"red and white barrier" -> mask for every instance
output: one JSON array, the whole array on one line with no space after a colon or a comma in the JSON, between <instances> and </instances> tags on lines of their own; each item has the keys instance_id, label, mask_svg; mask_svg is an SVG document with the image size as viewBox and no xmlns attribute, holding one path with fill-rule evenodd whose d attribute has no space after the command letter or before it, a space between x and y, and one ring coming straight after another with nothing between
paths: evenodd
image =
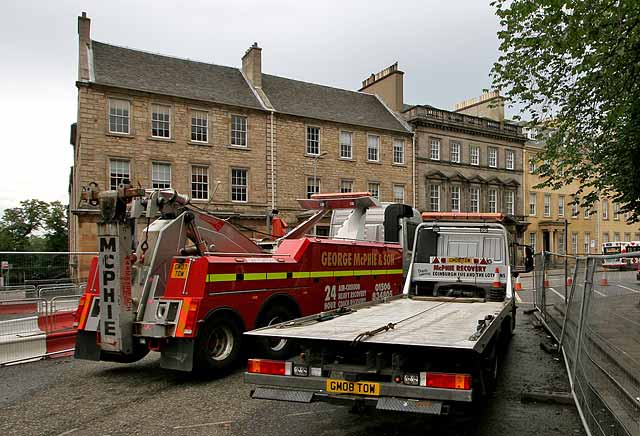
<instances>
[{"instance_id":1,"label":"red and white barrier","mask_svg":"<svg viewBox=\"0 0 640 436\"><path fill-rule=\"evenodd\" d=\"M25 362L37 360L47 357L60 357L72 354L75 345L76 329L72 327L73 319L73 311L58 312L47 315L34 316L4 321L0 321L0 365Z\"/></svg>"}]
</instances>

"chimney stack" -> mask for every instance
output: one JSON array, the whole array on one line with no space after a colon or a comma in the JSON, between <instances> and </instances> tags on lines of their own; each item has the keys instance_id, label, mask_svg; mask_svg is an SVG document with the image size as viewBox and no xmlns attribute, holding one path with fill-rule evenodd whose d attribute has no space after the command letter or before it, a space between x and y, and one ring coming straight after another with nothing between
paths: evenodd
<instances>
[{"instance_id":1,"label":"chimney stack","mask_svg":"<svg viewBox=\"0 0 640 436\"><path fill-rule=\"evenodd\" d=\"M404 73L398 69L398 64L397 62L392 65L375 74L372 73L369 77L362 82L362 87L359 91L371 94L377 94L385 103L390 108L394 111L401 112L403 108L403 77Z\"/></svg>"},{"instance_id":2,"label":"chimney stack","mask_svg":"<svg viewBox=\"0 0 640 436\"><path fill-rule=\"evenodd\" d=\"M82 12L82 15L78 17L79 52L78 81L90 81L89 56L89 51L91 47L90 28L90 24L91 20L87 17L86 12Z\"/></svg>"},{"instance_id":3,"label":"chimney stack","mask_svg":"<svg viewBox=\"0 0 640 436\"><path fill-rule=\"evenodd\" d=\"M254 87L258 88L262 87L261 55L261 49L256 41L252 46L247 50L242 58L242 70L249 81Z\"/></svg>"},{"instance_id":4,"label":"chimney stack","mask_svg":"<svg viewBox=\"0 0 640 436\"><path fill-rule=\"evenodd\" d=\"M484 92L480 97L468 99L455 105L455 112L463 113L468 115L490 119L499 122L503 122L505 117L504 114L504 97L500 96L498 91Z\"/></svg>"}]
</instances>

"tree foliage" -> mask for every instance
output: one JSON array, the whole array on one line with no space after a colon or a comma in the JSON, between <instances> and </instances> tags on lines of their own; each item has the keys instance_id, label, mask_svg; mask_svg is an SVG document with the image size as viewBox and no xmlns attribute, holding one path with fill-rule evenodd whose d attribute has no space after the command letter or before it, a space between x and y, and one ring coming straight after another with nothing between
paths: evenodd
<instances>
[{"instance_id":1,"label":"tree foliage","mask_svg":"<svg viewBox=\"0 0 640 436\"><path fill-rule=\"evenodd\" d=\"M68 226L67 207L58 201L49 203L40 200L33 199L22 201L18 207L5 210L0 221L0 251L66 251L68 246Z\"/></svg>"},{"instance_id":2,"label":"tree foliage","mask_svg":"<svg viewBox=\"0 0 640 436\"><path fill-rule=\"evenodd\" d=\"M534 125L542 124L551 128L539 160L538 174L544 179L543 186L555 189L575 181L580 186L576 196L584 207L591 205L600 197L609 197L621 204L622 210L632 212L632 221L640 218L640 0L493 0L492 4L500 20L501 29L498 33L501 54L492 71L493 87L503 90L511 103L518 104Z\"/></svg>"}]
</instances>

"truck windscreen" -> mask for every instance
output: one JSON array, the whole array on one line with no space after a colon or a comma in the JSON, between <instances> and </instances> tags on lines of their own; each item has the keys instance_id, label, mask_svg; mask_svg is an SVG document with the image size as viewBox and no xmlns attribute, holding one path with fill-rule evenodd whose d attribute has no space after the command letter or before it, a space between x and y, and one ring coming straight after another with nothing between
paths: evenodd
<instances>
[{"instance_id":1,"label":"truck windscreen","mask_svg":"<svg viewBox=\"0 0 640 436\"><path fill-rule=\"evenodd\" d=\"M430 256L437 256L438 237L438 233L430 228L423 227L418 231L415 255L415 263L426 263L430 262Z\"/></svg>"}]
</instances>

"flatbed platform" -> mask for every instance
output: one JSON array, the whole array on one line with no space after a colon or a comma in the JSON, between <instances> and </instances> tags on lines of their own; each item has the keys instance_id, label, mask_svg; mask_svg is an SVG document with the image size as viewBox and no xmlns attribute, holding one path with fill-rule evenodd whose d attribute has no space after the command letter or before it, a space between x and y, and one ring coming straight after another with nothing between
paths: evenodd
<instances>
[{"instance_id":1,"label":"flatbed platform","mask_svg":"<svg viewBox=\"0 0 640 436\"><path fill-rule=\"evenodd\" d=\"M362 341L366 343L464 349L482 351L492 332L499 324L502 318L513 309L512 299L502 302L462 301L403 296L386 302L375 303L357 308L352 312L322 321L318 321L318 315L247 332L248 335L310 340L324 340L352 342L358 335L394 323L394 328L368 337ZM476 335L479 320L483 320L488 314L494 318L481 333Z\"/></svg>"}]
</instances>

